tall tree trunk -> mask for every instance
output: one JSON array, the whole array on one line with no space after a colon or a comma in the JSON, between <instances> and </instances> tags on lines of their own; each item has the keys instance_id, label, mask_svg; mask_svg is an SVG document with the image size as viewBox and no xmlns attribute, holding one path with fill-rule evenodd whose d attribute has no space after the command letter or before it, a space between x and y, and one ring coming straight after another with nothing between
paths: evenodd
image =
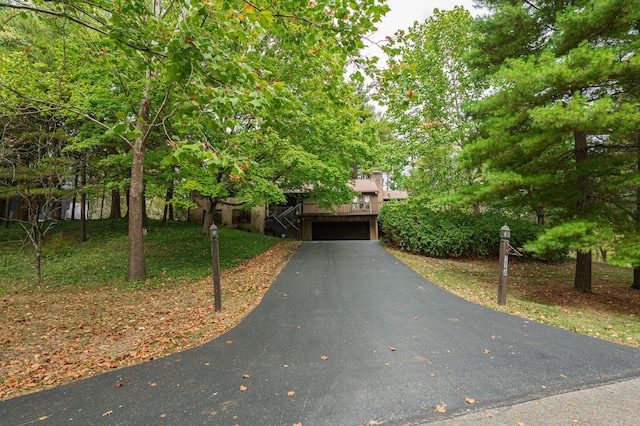
<instances>
[{"instance_id":1,"label":"tall tree trunk","mask_svg":"<svg viewBox=\"0 0 640 426\"><path fill-rule=\"evenodd\" d=\"M172 211L170 208L171 206L170 201L171 201L173 197L173 193L174 189L172 184L167 190L165 198L165 203L163 213L162 224L166 224L169 215L170 216L172 216ZM170 220L174 218L170 217Z\"/></svg>"},{"instance_id":2,"label":"tall tree trunk","mask_svg":"<svg viewBox=\"0 0 640 426\"><path fill-rule=\"evenodd\" d=\"M111 206L110 219L118 219L122 217L121 199L119 190L113 189L111 192Z\"/></svg>"},{"instance_id":3,"label":"tall tree trunk","mask_svg":"<svg viewBox=\"0 0 640 426\"><path fill-rule=\"evenodd\" d=\"M128 216L128 281L134 281L146 278L146 268L144 254L144 240L143 225L144 221L142 205L144 201L144 163L145 149L144 145L149 121L151 100L150 92L152 75L151 70L147 68L146 79L137 116L136 129L140 131L140 135L135 140L133 144L133 151L130 188L129 189Z\"/></svg>"},{"instance_id":4,"label":"tall tree trunk","mask_svg":"<svg viewBox=\"0 0 640 426\"><path fill-rule=\"evenodd\" d=\"M587 138L585 132L574 132L575 154L577 178L583 198L578 204L577 209L579 213L584 213L588 208L591 201L591 191L588 166L588 151ZM574 288L584 292L591 293L592 260L591 251L578 251L577 255L574 284Z\"/></svg>"},{"instance_id":5,"label":"tall tree trunk","mask_svg":"<svg viewBox=\"0 0 640 426\"><path fill-rule=\"evenodd\" d=\"M75 220L76 219L75 214L75 210L77 202L78 181L78 175L76 172L75 176L74 189L74 195L72 199L71 214L71 220Z\"/></svg>"},{"instance_id":6,"label":"tall tree trunk","mask_svg":"<svg viewBox=\"0 0 640 426\"><path fill-rule=\"evenodd\" d=\"M82 162L82 169L81 184L82 188L81 201L80 224L80 242L86 242L86 204L87 200L86 193L84 190L86 185L86 155L84 155Z\"/></svg>"},{"instance_id":7,"label":"tall tree trunk","mask_svg":"<svg viewBox=\"0 0 640 426\"><path fill-rule=\"evenodd\" d=\"M101 199L100 214L99 219L101 220L103 219L103 215L105 200L105 191L103 188Z\"/></svg>"},{"instance_id":8,"label":"tall tree trunk","mask_svg":"<svg viewBox=\"0 0 640 426\"><path fill-rule=\"evenodd\" d=\"M538 208L537 210L536 208L537 221L538 225L544 225L545 223L545 212L544 208Z\"/></svg>"},{"instance_id":9,"label":"tall tree trunk","mask_svg":"<svg viewBox=\"0 0 640 426\"><path fill-rule=\"evenodd\" d=\"M9 222L9 214L10 210L11 198L5 198L4 200L3 198L2 211L3 211L2 222L4 228L8 228Z\"/></svg>"},{"instance_id":10,"label":"tall tree trunk","mask_svg":"<svg viewBox=\"0 0 640 426\"><path fill-rule=\"evenodd\" d=\"M217 203L217 200L209 198L209 200L203 209L203 217L201 233L203 235L209 235L209 228L214 222L215 207Z\"/></svg>"},{"instance_id":11,"label":"tall tree trunk","mask_svg":"<svg viewBox=\"0 0 640 426\"><path fill-rule=\"evenodd\" d=\"M574 288L583 292L588 293L592 293L592 251L586 252L578 252L577 254L575 275Z\"/></svg>"},{"instance_id":12,"label":"tall tree trunk","mask_svg":"<svg viewBox=\"0 0 640 426\"><path fill-rule=\"evenodd\" d=\"M636 185L636 206L635 217L636 233L640 233L640 185ZM640 266L636 266L633 270L633 282L631 288L640 290ZM637 137L637 169L639 175L640 173L640 134Z\"/></svg>"}]
</instances>

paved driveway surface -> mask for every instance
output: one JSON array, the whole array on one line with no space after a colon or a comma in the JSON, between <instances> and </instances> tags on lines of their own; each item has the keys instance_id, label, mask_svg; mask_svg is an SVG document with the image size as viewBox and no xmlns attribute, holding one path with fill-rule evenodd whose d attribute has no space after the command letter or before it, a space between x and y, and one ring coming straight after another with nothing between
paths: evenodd
<instances>
[{"instance_id":1,"label":"paved driveway surface","mask_svg":"<svg viewBox=\"0 0 640 426\"><path fill-rule=\"evenodd\" d=\"M125 424L314 425L403 424L442 418L435 406L446 407L446 416L472 409L500 406L640 375L640 350L557 329L473 305L436 287L393 258L376 241L308 242L301 246L258 307L239 326L218 339L200 347L145 364L96 376L76 383L0 403L0 423L4 425L35 424ZM464 399L473 398L477 404L469 405ZM124 386L113 387L119 380Z\"/></svg>"}]
</instances>

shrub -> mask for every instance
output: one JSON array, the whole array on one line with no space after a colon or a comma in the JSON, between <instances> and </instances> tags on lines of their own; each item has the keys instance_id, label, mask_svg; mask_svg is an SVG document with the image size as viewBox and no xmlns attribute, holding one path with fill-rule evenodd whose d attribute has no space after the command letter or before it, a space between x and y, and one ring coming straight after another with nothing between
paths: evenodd
<instances>
[{"instance_id":1,"label":"shrub","mask_svg":"<svg viewBox=\"0 0 640 426\"><path fill-rule=\"evenodd\" d=\"M528 220L515 219L494 213L487 213L476 215L456 211L450 212L434 211L407 203L389 203L382 208L379 217L385 242L395 245L404 250L434 257L474 257L497 256L499 249L499 229L506 224L511 228L511 246L521 247L527 242L536 240L538 234L544 228Z\"/></svg>"}]
</instances>

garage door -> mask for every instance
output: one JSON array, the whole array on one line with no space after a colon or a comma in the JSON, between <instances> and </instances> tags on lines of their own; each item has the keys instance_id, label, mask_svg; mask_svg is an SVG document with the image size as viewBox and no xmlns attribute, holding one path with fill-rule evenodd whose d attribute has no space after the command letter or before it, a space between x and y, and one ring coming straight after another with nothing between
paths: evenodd
<instances>
[{"instance_id":1,"label":"garage door","mask_svg":"<svg viewBox=\"0 0 640 426\"><path fill-rule=\"evenodd\" d=\"M369 222L314 222L312 225L312 239L316 241L323 240L369 240Z\"/></svg>"}]
</instances>

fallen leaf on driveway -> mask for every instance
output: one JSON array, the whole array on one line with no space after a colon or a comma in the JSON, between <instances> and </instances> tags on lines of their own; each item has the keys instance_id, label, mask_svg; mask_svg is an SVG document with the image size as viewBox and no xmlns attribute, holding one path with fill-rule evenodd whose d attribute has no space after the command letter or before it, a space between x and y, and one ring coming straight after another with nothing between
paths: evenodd
<instances>
[{"instance_id":1,"label":"fallen leaf on driveway","mask_svg":"<svg viewBox=\"0 0 640 426\"><path fill-rule=\"evenodd\" d=\"M484 349L483 353L487 354L491 352L487 349Z\"/></svg>"},{"instance_id":2,"label":"fallen leaf on driveway","mask_svg":"<svg viewBox=\"0 0 640 426\"><path fill-rule=\"evenodd\" d=\"M472 398L466 397L465 400L466 403L471 404L475 404L476 400Z\"/></svg>"},{"instance_id":3,"label":"fallen leaf on driveway","mask_svg":"<svg viewBox=\"0 0 640 426\"><path fill-rule=\"evenodd\" d=\"M121 382L117 382L114 386L114 387L119 388L123 386L123 383Z\"/></svg>"},{"instance_id":4,"label":"fallen leaf on driveway","mask_svg":"<svg viewBox=\"0 0 640 426\"><path fill-rule=\"evenodd\" d=\"M328 360L328 356L324 355L323 356L322 354L321 359L325 361Z\"/></svg>"},{"instance_id":5,"label":"fallen leaf on driveway","mask_svg":"<svg viewBox=\"0 0 640 426\"><path fill-rule=\"evenodd\" d=\"M245 374L243 375L243 379L248 379L250 376L251 375Z\"/></svg>"},{"instance_id":6,"label":"fallen leaf on driveway","mask_svg":"<svg viewBox=\"0 0 640 426\"><path fill-rule=\"evenodd\" d=\"M302 423L295 423L297 424L293 424L293 426L302 426Z\"/></svg>"},{"instance_id":7,"label":"fallen leaf on driveway","mask_svg":"<svg viewBox=\"0 0 640 426\"><path fill-rule=\"evenodd\" d=\"M225 343L229 345L233 344L233 340L227 340Z\"/></svg>"},{"instance_id":8,"label":"fallen leaf on driveway","mask_svg":"<svg viewBox=\"0 0 640 426\"><path fill-rule=\"evenodd\" d=\"M244 392L244 391L248 390L246 389L248 388L242 385L240 387L240 391Z\"/></svg>"},{"instance_id":9,"label":"fallen leaf on driveway","mask_svg":"<svg viewBox=\"0 0 640 426\"><path fill-rule=\"evenodd\" d=\"M289 396L293 396L295 395L295 391L288 391L287 394Z\"/></svg>"},{"instance_id":10,"label":"fallen leaf on driveway","mask_svg":"<svg viewBox=\"0 0 640 426\"><path fill-rule=\"evenodd\" d=\"M396 351L398 349L392 346L388 348L392 351Z\"/></svg>"},{"instance_id":11,"label":"fallen leaf on driveway","mask_svg":"<svg viewBox=\"0 0 640 426\"><path fill-rule=\"evenodd\" d=\"M114 411L110 410L104 413L103 414L102 416L104 416L102 417L109 416L114 413L112 412Z\"/></svg>"},{"instance_id":12,"label":"fallen leaf on driveway","mask_svg":"<svg viewBox=\"0 0 640 426\"><path fill-rule=\"evenodd\" d=\"M446 407L443 405L436 405L436 411L442 413L446 413Z\"/></svg>"}]
</instances>

